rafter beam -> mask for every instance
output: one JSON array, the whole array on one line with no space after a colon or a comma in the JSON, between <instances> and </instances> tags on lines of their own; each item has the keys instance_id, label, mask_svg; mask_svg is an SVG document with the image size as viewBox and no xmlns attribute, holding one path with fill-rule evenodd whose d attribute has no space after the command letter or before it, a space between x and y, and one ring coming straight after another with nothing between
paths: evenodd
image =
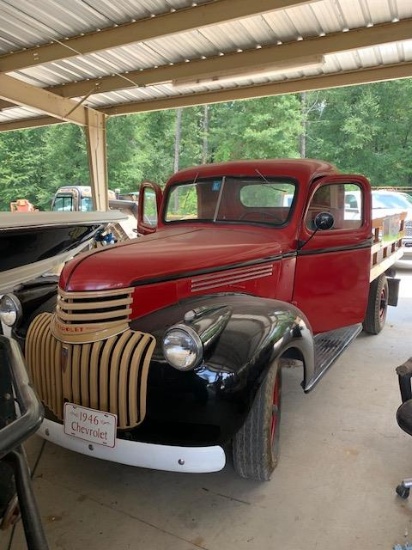
<instances>
[{"instance_id":1,"label":"rafter beam","mask_svg":"<svg viewBox=\"0 0 412 550\"><path fill-rule=\"evenodd\" d=\"M192 7L134 22L72 38L56 43L48 44L26 50L0 56L0 72L9 72L74 56L114 48L141 41L192 30L211 25L268 12L316 2L321 0L217 0L211 3Z\"/></svg>"},{"instance_id":2,"label":"rafter beam","mask_svg":"<svg viewBox=\"0 0 412 550\"><path fill-rule=\"evenodd\" d=\"M7 101L0 100L0 110L2 110L8 108L16 106L12 103Z\"/></svg>"},{"instance_id":3,"label":"rafter beam","mask_svg":"<svg viewBox=\"0 0 412 550\"><path fill-rule=\"evenodd\" d=\"M407 62L400 64L382 66L378 68L362 69L344 72L290 80L281 82L229 89L211 92L184 95L172 98L128 103L107 108L100 110L109 116L116 116L134 113L177 108L237 100L248 99L316 90L364 84L412 77L412 62Z\"/></svg>"},{"instance_id":4,"label":"rafter beam","mask_svg":"<svg viewBox=\"0 0 412 550\"><path fill-rule=\"evenodd\" d=\"M88 124L87 113L87 109L77 102L70 99L63 98L51 92L33 86L4 74L0 74L0 99L11 102L16 105L31 107L51 116L59 119L63 121L72 122L84 126Z\"/></svg>"},{"instance_id":5,"label":"rafter beam","mask_svg":"<svg viewBox=\"0 0 412 550\"><path fill-rule=\"evenodd\" d=\"M315 90L400 79L412 77L412 62L406 62L395 65L386 65L376 68L364 69L292 80L275 83L252 86L214 92L180 95L178 97L123 104L100 110L110 116L116 116L134 113L169 109L236 100L247 99ZM0 123L0 131L8 131L33 127L38 127L61 121L49 117L40 117L11 122Z\"/></svg>"},{"instance_id":6,"label":"rafter beam","mask_svg":"<svg viewBox=\"0 0 412 550\"><path fill-rule=\"evenodd\" d=\"M0 132L3 132L27 129L32 128L42 127L51 125L56 124L66 123L67 122L51 117L47 116L43 117L39 116L41 117L28 118L16 120L8 122L4 122L0 123Z\"/></svg>"},{"instance_id":7,"label":"rafter beam","mask_svg":"<svg viewBox=\"0 0 412 550\"><path fill-rule=\"evenodd\" d=\"M331 34L327 36L307 39L297 42L288 43L235 53L203 60L199 60L151 69L139 71L131 71L125 74L100 78L49 88L54 93L67 97L79 97L92 93L104 93L116 90L139 86L148 86L183 79L204 79L222 75L229 70L232 74L236 71L254 70L259 66L294 63L312 56L333 54L344 51L367 47L409 39L412 35L412 19L408 19L401 22L379 25L369 28L365 28Z\"/></svg>"}]
</instances>

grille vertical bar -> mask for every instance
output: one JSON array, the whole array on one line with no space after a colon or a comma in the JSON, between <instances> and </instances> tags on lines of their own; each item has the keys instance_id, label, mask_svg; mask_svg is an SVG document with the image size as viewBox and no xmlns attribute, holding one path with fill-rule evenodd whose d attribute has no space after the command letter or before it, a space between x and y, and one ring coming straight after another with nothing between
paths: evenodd
<instances>
[{"instance_id":1,"label":"grille vertical bar","mask_svg":"<svg viewBox=\"0 0 412 550\"><path fill-rule=\"evenodd\" d=\"M59 419L63 419L63 409L64 401L72 402L78 405L116 414L118 418L118 428L123 429L135 427L143 421L146 411L147 379L150 362L156 341L152 335L128 330L102 341L82 344L63 344L53 336L51 330L52 314L42 313L34 320L27 334L26 347L26 361L34 384L42 400Z\"/></svg>"}]
</instances>

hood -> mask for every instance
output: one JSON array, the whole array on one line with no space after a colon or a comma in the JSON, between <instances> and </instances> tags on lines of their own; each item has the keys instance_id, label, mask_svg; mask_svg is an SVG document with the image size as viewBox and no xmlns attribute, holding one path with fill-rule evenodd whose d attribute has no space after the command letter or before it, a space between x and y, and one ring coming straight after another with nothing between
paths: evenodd
<instances>
[{"instance_id":1,"label":"hood","mask_svg":"<svg viewBox=\"0 0 412 550\"><path fill-rule=\"evenodd\" d=\"M190 227L162 230L155 234L139 238L124 244L110 246L95 252L80 256L69 263L62 272L60 286L66 291L81 291L104 290L151 283L184 277L226 266L238 266L261 259L275 257L284 251L279 239L282 231L278 230L255 228L243 228L219 225L218 229L211 227Z\"/></svg>"},{"instance_id":2,"label":"hood","mask_svg":"<svg viewBox=\"0 0 412 550\"><path fill-rule=\"evenodd\" d=\"M22 213L0 212L0 294L10 291L16 286L47 273L59 271L64 262L84 249L96 233L110 223L116 223L124 219L124 215L118 212L34 212Z\"/></svg>"}]
</instances>

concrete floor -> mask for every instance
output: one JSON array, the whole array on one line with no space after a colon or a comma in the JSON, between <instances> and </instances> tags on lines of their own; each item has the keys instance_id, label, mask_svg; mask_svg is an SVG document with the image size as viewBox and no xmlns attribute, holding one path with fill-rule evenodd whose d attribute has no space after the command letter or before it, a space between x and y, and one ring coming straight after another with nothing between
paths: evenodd
<instances>
[{"instance_id":1,"label":"concrete floor","mask_svg":"<svg viewBox=\"0 0 412 550\"><path fill-rule=\"evenodd\" d=\"M50 548L65 550L141 550L250 550L369 550L386 549L412 542L412 501L402 501L395 493L395 488L402 478L412 476L412 438L403 433L396 424L395 411L401 400L394 368L412 355L412 274L403 271L401 285L402 299L399 308L390 308L387 327L379 336L360 336L310 395L304 395L299 385L299 372L288 369L284 375L280 462L271 481L260 483L238 478L229 463L220 473L199 475L171 473L132 468L82 456L46 443L34 476L34 487ZM18 550L26 548L20 523L9 547L10 531L0 534L0 547ZM40 452L42 441L35 435L26 446L32 465Z\"/></svg>"}]
</instances>

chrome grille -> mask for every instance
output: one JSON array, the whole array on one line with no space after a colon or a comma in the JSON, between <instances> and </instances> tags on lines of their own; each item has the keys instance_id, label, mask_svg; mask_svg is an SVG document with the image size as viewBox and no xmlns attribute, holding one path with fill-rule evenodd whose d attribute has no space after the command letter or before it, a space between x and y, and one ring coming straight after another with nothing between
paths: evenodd
<instances>
[{"instance_id":1,"label":"chrome grille","mask_svg":"<svg viewBox=\"0 0 412 550\"><path fill-rule=\"evenodd\" d=\"M101 341L76 344L69 344L59 341L52 333L53 314L43 313L38 316L31 325L26 338L26 362L35 387L41 399L59 419L63 419L63 406L66 401L82 406L117 414L119 429L133 428L143 421L146 411L147 378L150 361L155 345L155 339L152 335L128 330Z\"/></svg>"},{"instance_id":2,"label":"chrome grille","mask_svg":"<svg viewBox=\"0 0 412 550\"><path fill-rule=\"evenodd\" d=\"M405 236L408 237L412 237L412 220L409 220L405 221Z\"/></svg>"}]
</instances>

